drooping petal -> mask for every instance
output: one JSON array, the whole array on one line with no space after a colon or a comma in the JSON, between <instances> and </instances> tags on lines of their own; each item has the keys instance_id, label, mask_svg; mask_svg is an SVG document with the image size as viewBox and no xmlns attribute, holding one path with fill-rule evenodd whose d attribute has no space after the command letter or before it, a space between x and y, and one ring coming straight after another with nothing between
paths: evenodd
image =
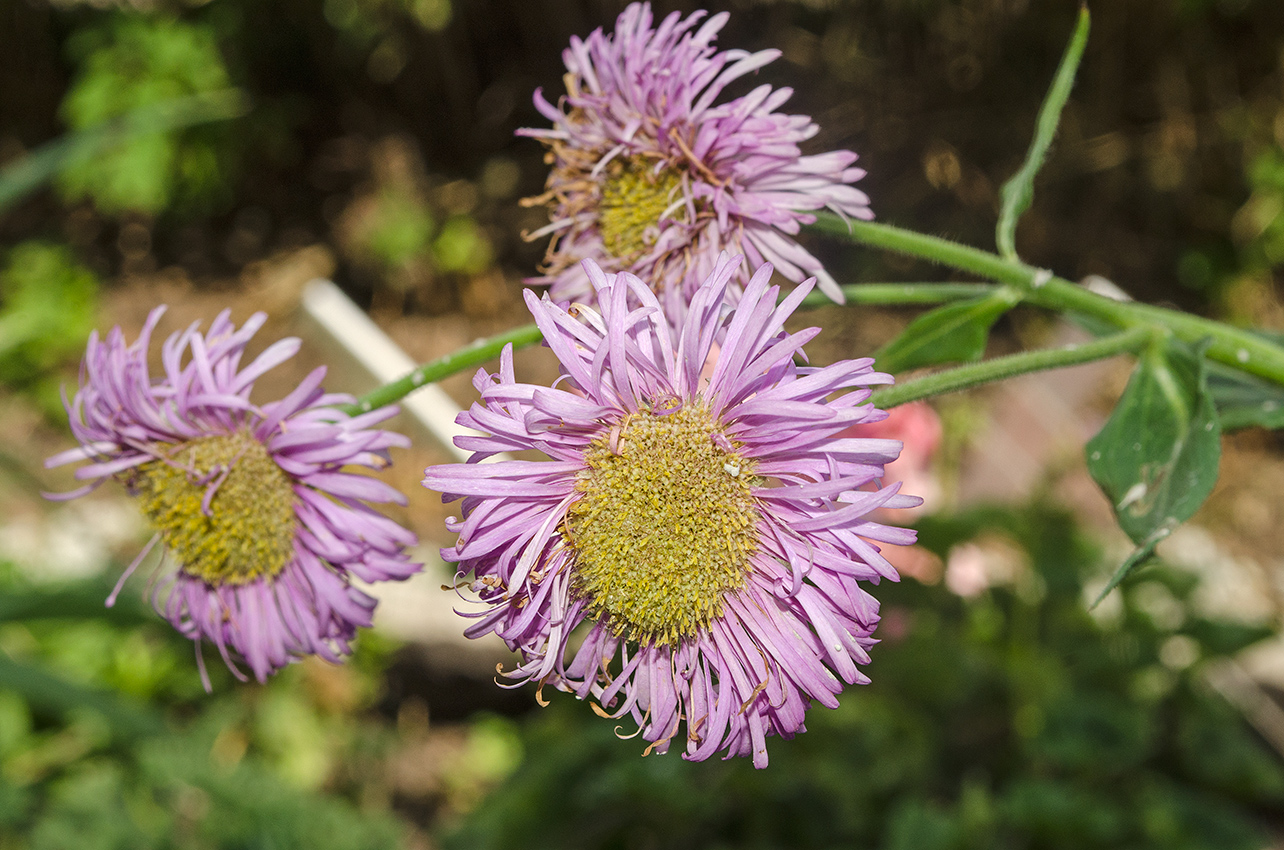
<instances>
[{"instance_id":1,"label":"drooping petal","mask_svg":"<svg viewBox=\"0 0 1284 850\"><path fill-rule=\"evenodd\" d=\"M242 662L260 682L280 667L309 654L337 661L349 652L357 627L368 626L376 600L351 585L352 575L368 582L403 579L420 569L405 553L415 536L376 512L364 502L400 502L405 496L377 479L342 471L346 467L384 468L386 448L407 444L403 436L370 428L396 411L383 409L352 418L337 406L348 397L325 394L319 385L325 370L317 369L282 400L259 406L249 401L255 380L298 352L298 340L279 340L242 368L246 344L267 319L259 313L238 328L224 310L203 335L197 323L171 335L162 345L162 376L152 379L147 364L151 336L164 312L163 306L151 312L137 342L128 345L120 328L90 338L81 369L80 389L64 403L79 447L50 457L48 467L83 461L75 476L96 485L111 478L151 482L155 464L175 464L192 443L225 440L244 448L210 469L187 469L187 475L155 478L166 486L208 486L199 504L215 519L223 511L251 511L253 506L228 506L218 489L246 455L262 455L285 484L260 490L286 498L292 519L276 532L290 536L263 551L283 551L281 563L242 563L232 573L193 569L175 549L167 552L167 574L154 584L153 600L157 610L188 638L212 642L236 675ZM230 547L239 552L255 551L255 540L242 540ZM251 534L225 522L226 534ZM158 537L167 543L169 530L162 519Z\"/></svg>"}]
</instances>

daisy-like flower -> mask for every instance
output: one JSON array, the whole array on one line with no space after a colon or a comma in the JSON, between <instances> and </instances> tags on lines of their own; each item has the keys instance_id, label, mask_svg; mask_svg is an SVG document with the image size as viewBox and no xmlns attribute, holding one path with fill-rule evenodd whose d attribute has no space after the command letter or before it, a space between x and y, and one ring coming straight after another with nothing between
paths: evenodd
<instances>
[{"instance_id":1,"label":"daisy-like flower","mask_svg":"<svg viewBox=\"0 0 1284 850\"><path fill-rule=\"evenodd\" d=\"M157 531L155 536L122 577L108 604L158 540L163 543L170 568L160 571L152 591L153 605L176 629L198 643L211 640L236 674L239 658L259 681L298 657L315 654L331 661L342 660L359 626L369 626L377 600L352 585L352 576L366 582L403 579L420 569L404 552L416 537L365 503L406 501L403 495L377 479L343 470L346 466L385 468L388 448L409 443L403 436L369 427L395 414L391 407L352 417L337 407L353 399L321 390L324 368L316 369L282 400L259 405L249 400L256 379L297 352L298 339L280 339L242 369L245 346L267 317L258 313L238 329L224 310L203 335L196 323L168 338L161 351L162 375L153 379L147 362L151 336L164 311L153 309L136 343L127 344L118 326L103 340L91 335L82 365L79 391L66 404L72 430L81 446L48 459L46 466L85 462L74 474L89 485L54 498L74 498L110 479L121 480Z\"/></svg>"},{"instance_id":2,"label":"daisy-like flower","mask_svg":"<svg viewBox=\"0 0 1284 850\"><path fill-rule=\"evenodd\" d=\"M920 501L879 483L884 464L896 458L902 443L887 439L835 439L833 435L854 423L875 421L886 415L866 402L872 385L892 382L865 358L817 368L796 364L816 328L788 335L782 325L811 287L804 283L778 305L769 264L756 270L734 311L723 300L741 259L723 256L693 299L684 322L672 328L652 290L631 273L607 274L586 260L600 312L580 304L565 308L527 292L527 305L564 370L557 389L516 382L511 349L504 351L498 374L477 373L474 383L482 398L458 419L483 435L456 438L474 453L470 463L429 467L423 483L451 500L462 496L462 518L449 522L459 541L444 551L482 603L468 636L494 632L522 657L506 676L570 691L608 717L632 716L651 751L665 752L676 738L687 759L702 760L721 750L767 765L766 736L799 733L811 701L834 708L844 684L867 681L856 665L867 662L879 606L859 583L897 577L874 541L908 545L915 533L870 520L876 507L912 507ZM498 452L539 449L550 459L477 462ZM707 379L701 374L717 338L722 343Z\"/></svg>"},{"instance_id":3,"label":"daisy-like flower","mask_svg":"<svg viewBox=\"0 0 1284 850\"><path fill-rule=\"evenodd\" d=\"M597 30L585 41L575 38L565 53L567 95L554 107L536 90L534 104L553 124L553 129L521 129L518 133L543 140L552 169L544 194L523 203L549 206L551 223L528 237L553 234L540 283L549 283L554 301L582 301L593 292L579 262L590 257L607 271L630 271L650 283L675 324L723 250L744 256L727 294L733 301L752 270L767 261L794 283L814 275L828 296L841 303L842 293L818 260L792 238L822 208L860 219L872 218L866 194L849 185L864 175L849 150L802 156L798 145L819 131L809 117L777 113L793 90L762 85L742 97L715 103L725 86L775 60L781 51L716 51L713 42L729 16L720 12L702 23L703 11L683 19L675 11L654 29L649 4L633 3L619 16L614 35Z\"/></svg>"}]
</instances>

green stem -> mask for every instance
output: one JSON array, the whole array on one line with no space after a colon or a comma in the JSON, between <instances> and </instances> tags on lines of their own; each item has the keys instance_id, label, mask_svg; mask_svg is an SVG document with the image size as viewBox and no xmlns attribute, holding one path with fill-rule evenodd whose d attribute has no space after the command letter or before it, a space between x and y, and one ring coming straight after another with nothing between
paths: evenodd
<instances>
[{"instance_id":1,"label":"green stem","mask_svg":"<svg viewBox=\"0 0 1284 850\"><path fill-rule=\"evenodd\" d=\"M1026 157L1020 169L1002 186L1000 213L996 228L996 245L1003 259L1016 260L1015 233L1019 219L1032 203L1034 182L1054 138L1074 81L1075 74L1086 46L1090 25L1090 17L1086 4L1081 7L1076 29L1059 66L1053 83L1040 109L1033 138Z\"/></svg>"},{"instance_id":2,"label":"green stem","mask_svg":"<svg viewBox=\"0 0 1284 850\"><path fill-rule=\"evenodd\" d=\"M479 340L446 356L421 365L404 377L376 389L343 408L352 415L357 415L398 401L417 389L471 367L478 366L497 357L506 344L519 348L539 342L542 338L536 326L531 324L488 338ZM846 285L842 288L850 303L895 305L918 304L932 304L973 298L993 290L992 285L972 283L878 283ZM803 307L818 307L834 303L821 293L813 293L803 300Z\"/></svg>"},{"instance_id":3,"label":"green stem","mask_svg":"<svg viewBox=\"0 0 1284 850\"><path fill-rule=\"evenodd\" d=\"M933 304L972 299L988 294L995 289L994 285L973 283L863 283L845 285L841 287L848 304L905 305ZM814 308L835 305L828 297L819 291L814 291L803 299L799 308Z\"/></svg>"},{"instance_id":4,"label":"green stem","mask_svg":"<svg viewBox=\"0 0 1284 850\"><path fill-rule=\"evenodd\" d=\"M940 238L883 224L842 218L835 215L820 213L811 229L818 232L841 237L891 251L928 260L999 282L1025 285L1030 282L1030 275L1022 273L1023 265L1004 260L994 254Z\"/></svg>"},{"instance_id":5,"label":"green stem","mask_svg":"<svg viewBox=\"0 0 1284 850\"><path fill-rule=\"evenodd\" d=\"M380 387L358 399L354 404L345 406L344 410L353 415L366 412L396 402L418 388L437 381L470 367L480 365L499 356L505 346L511 344L517 349L540 341L543 337L535 324L528 324L489 338L478 340L445 356L421 365L403 378Z\"/></svg>"},{"instance_id":6,"label":"green stem","mask_svg":"<svg viewBox=\"0 0 1284 850\"><path fill-rule=\"evenodd\" d=\"M871 400L877 407L885 409L929 397L957 391L1027 373L1083 364L1142 349L1155 337L1156 328L1138 326L1115 334L1085 343L1018 353L946 370L878 390L872 395Z\"/></svg>"},{"instance_id":7,"label":"green stem","mask_svg":"<svg viewBox=\"0 0 1284 850\"><path fill-rule=\"evenodd\" d=\"M1120 328L1163 326L1184 342L1196 343L1208 338L1211 343L1205 355L1211 359L1284 386L1284 349L1248 331L1179 311L1128 301L1120 301L1095 294L1069 281L1015 260L1005 260L992 253L939 238L883 224L841 219L831 215L821 215L814 227L820 232L844 236L854 241L938 263L1018 288L1024 302L1049 309L1095 317Z\"/></svg>"}]
</instances>

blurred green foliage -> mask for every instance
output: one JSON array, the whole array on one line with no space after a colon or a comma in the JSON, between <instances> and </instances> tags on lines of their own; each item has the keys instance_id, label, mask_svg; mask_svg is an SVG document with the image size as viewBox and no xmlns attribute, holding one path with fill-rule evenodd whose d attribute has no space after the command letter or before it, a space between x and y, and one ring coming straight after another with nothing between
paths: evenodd
<instances>
[{"instance_id":1,"label":"blurred green foliage","mask_svg":"<svg viewBox=\"0 0 1284 850\"><path fill-rule=\"evenodd\" d=\"M0 384L29 391L38 398L46 412L56 414L62 411L54 370L79 354L95 321L98 290L98 277L79 262L67 247L43 241L27 241L9 250L0 269Z\"/></svg>"},{"instance_id":2,"label":"blurred green foliage","mask_svg":"<svg viewBox=\"0 0 1284 850\"><path fill-rule=\"evenodd\" d=\"M456 215L447 220L433 244L433 253L439 267L447 272L478 273L489 267L494 258L489 243L475 221L467 215Z\"/></svg>"},{"instance_id":3,"label":"blurred green foliage","mask_svg":"<svg viewBox=\"0 0 1284 850\"><path fill-rule=\"evenodd\" d=\"M1284 804L1280 763L1202 680L1205 667L1262 635L1262 631L1200 617L1190 603L1194 584L1181 573L1153 568L1087 615L1084 566L1098 561L1061 516L981 514L923 523L923 542L941 554L982 531L1004 534L1029 552L1031 571L969 603L911 581L879 589L886 616L868 687L850 689L839 711L814 710L805 736L772 743L772 767L756 774L742 762L689 765L675 756L645 758L584 707L564 698L520 728L493 716L472 723L449 795L477 806L447 842L457 847L858 846L882 848L1260 848L1259 818ZM452 306L432 277L476 274L495 261L529 275L544 247L516 235L544 223L512 203L516 194L538 192L546 173L541 147L511 131L548 123L529 104L535 84L556 96L567 38L610 22L616 9L559 0L464 4L441 0L232 0L151 6L68 2L16 4L0 21L1 43L22 45L0 57L4 151L29 150L58 132L55 112L74 133L154 104L241 84L263 108L240 126L172 129L140 136L63 173L64 208L38 197L1 222L15 242L0 276L0 383L28 387L53 408L51 370L79 353L93 315L94 276L48 234L63 232L101 270L121 268L124 253L109 229L82 228L85 198L105 216L158 215L149 251L200 281L203 253L224 257L238 217L200 214L255 209L267 220L254 250L208 267L225 276L275 249L323 239L341 248L345 284L369 265L372 289L427 290L417 307ZM379 847L395 845L398 829L377 797L381 778L358 770L398 744L391 727L367 719L386 650L368 633L351 664L335 672L356 693L340 706L319 697L309 665L288 669L267 688L239 687L213 662L214 697L202 692L188 644L140 604L103 610L104 587L34 588L0 567L0 695L0 848L125 847ZM1271 285L1284 256L1284 165L1278 49L1284 5L1275 0L1133 0L1100 6L1082 72L1021 241L1038 263L1072 275L1105 274L1141 297L1210 306L1226 280L1248 269ZM721 46L785 50L761 80L797 89L787 109L815 115L824 132L816 146L856 149L879 217L983 245L993 225L997 180L1012 172L1040 96L1076 5L902 0L870 3L760 3L735 9ZM432 184L467 181L499 162L513 171L504 188L471 204L439 202ZM855 251L833 265L840 278L913 279L914 269ZM426 174L378 179L381 138L403 138ZM521 767L498 793L481 796L521 758ZM1245 407L1280 406L1254 389Z\"/></svg>"},{"instance_id":4,"label":"blurred green foliage","mask_svg":"<svg viewBox=\"0 0 1284 850\"><path fill-rule=\"evenodd\" d=\"M101 605L107 589L96 579L61 585L33 584L10 566L0 563L0 772L0 847L4 850L160 850L166 848L381 850L399 846L406 829L385 808L355 803L354 790L331 787L338 768L372 760L391 745L390 732L353 715L374 700L390 647L375 636L363 636L361 653L348 668L321 668L339 677L331 681L299 665L284 672L269 689L235 686L220 661L211 663L214 695L205 694L191 658L192 646L137 599L124 594L113 610ZM96 616L85 606L96 598Z\"/></svg>"},{"instance_id":5,"label":"blurred green foliage","mask_svg":"<svg viewBox=\"0 0 1284 850\"><path fill-rule=\"evenodd\" d=\"M409 193L389 187L376 197L372 216L365 237L366 248L380 263L392 267L408 264L428 248L435 226L431 211L421 202Z\"/></svg>"},{"instance_id":6,"label":"blurred green foliage","mask_svg":"<svg viewBox=\"0 0 1284 850\"><path fill-rule=\"evenodd\" d=\"M1256 156L1248 170L1247 175L1252 192L1248 201L1238 214L1247 254L1246 259L1255 266L1276 267L1284 266L1284 149L1272 145Z\"/></svg>"},{"instance_id":7,"label":"blurred green foliage","mask_svg":"<svg viewBox=\"0 0 1284 850\"><path fill-rule=\"evenodd\" d=\"M491 240L471 213L477 202L476 188L465 181L454 181L438 187L424 172L413 148L392 139L371 152L372 159L381 161L375 166L376 186L348 206L339 231L342 245L353 260L355 276L370 278L375 286L423 301L436 302L439 310L452 306L449 302L439 303L450 288L442 284L486 272L496 260Z\"/></svg>"},{"instance_id":8,"label":"blurred green foliage","mask_svg":"<svg viewBox=\"0 0 1284 850\"><path fill-rule=\"evenodd\" d=\"M588 848L875 847L885 850L988 850L992 848L1154 848L1158 850L1261 850L1266 840L1260 816L1284 807L1284 764L1203 679L1208 666L1269 634L1268 630L1203 617L1192 605L1196 582L1190 575L1163 567L1148 569L1092 615L1087 611L1085 583L1101 560L1062 514L1035 509L1016 514L988 511L922 522L920 539L940 556L979 535L998 536L1026 552L1027 564L1012 581L968 601L912 580L878 588L884 615L867 686L848 689L838 710L812 709L806 733L790 741L772 739L770 767L756 772L745 760L688 764L675 754L640 758L637 742L616 740L613 725L564 696L522 728L525 763L445 839L448 848Z\"/></svg>"},{"instance_id":9,"label":"blurred green foliage","mask_svg":"<svg viewBox=\"0 0 1284 850\"><path fill-rule=\"evenodd\" d=\"M120 14L76 32L66 45L79 70L62 104L62 115L73 130L84 130L143 107L191 95L207 94L227 89L232 83L212 27L159 15L148 16ZM237 146L224 128L203 128L141 134L94 159L73 164L61 174L59 184L68 199L90 198L102 212L138 211L154 215L174 207L199 207L213 200L226 200Z\"/></svg>"},{"instance_id":10,"label":"blurred green foliage","mask_svg":"<svg viewBox=\"0 0 1284 850\"><path fill-rule=\"evenodd\" d=\"M388 186L382 189L373 199L368 219L362 222L355 239L357 252L367 254L381 266L385 275L408 271L417 263L427 261L437 272L475 274L487 269L494 259L490 243L475 221L469 215L457 214L446 218L439 228L429 205L404 188Z\"/></svg>"},{"instance_id":11,"label":"blurred green foliage","mask_svg":"<svg viewBox=\"0 0 1284 850\"><path fill-rule=\"evenodd\" d=\"M398 19L407 19L425 31L439 32L449 24L452 14L452 0L323 0L323 13L327 22L346 37L363 46L375 44L373 68L377 69L380 62L387 62L393 57L379 56L380 52L389 50L404 51L397 34ZM399 60L403 66L406 59L403 54Z\"/></svg>"}]
</instances>

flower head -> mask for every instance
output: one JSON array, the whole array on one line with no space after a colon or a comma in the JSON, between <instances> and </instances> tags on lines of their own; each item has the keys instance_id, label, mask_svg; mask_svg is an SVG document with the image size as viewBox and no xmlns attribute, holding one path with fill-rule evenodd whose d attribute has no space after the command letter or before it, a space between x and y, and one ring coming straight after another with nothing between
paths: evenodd
<instances>
[{"instance_id":1,"label":"flower head","mask_svg":"<svg viewBox=\"0 0 1284 850\"><path fill-rule=\"evenodd\" d=\"M610 717L632 716L651 748L664 753L677 738L686 758L700 760L722 750L767 764L765 736L796 734L812 701L835 707L844 683L866 682L856 665L866 661L879 606L859 583L897 576L873 541L908 544L915 534L869 520L873 509L919 504L877 480L902 447L897 440L833 438L851 424L885 416L866 402L871 385L891 382L865 358L816 368L796 364L816 328L788 335L782 325L811 286L800 286L778 305L769 264L754 273L734 311L723 304L740 259L723 256L694 297L684 322L672 328L652 290L630 273L606 274L586 260L600 310L525 297L536 321L564 369L560 389L516 382L511 349L504 351L498 374L478 373L474 383L482 397L459 421L484 433L456 440L475 453L470 463L429 467L424 483L451 499L463 497L462 518L450 522L460 539L442 555L457 564L483 605L467 634L496 633L521 655L521 664L505 675L570 691ZM501 451L540 449L550 460L476 463ZM708 378L701 374L717 338L721 345Z\"/></svg>"},{"instance_id":2,"label":"flower head","mask_svg":"<svg viewBox=\"0 0 1284 850\"><path fill-rule=\"evenodd\" d=\"M123 482L156 529L156 535L120 581L130 574L159 539L173 567L153 586L153 604L179 631L196 641L211 640L235 673L238 656L260 681L297 657L314 654L335 662L348 652L358 626L369 626L376 600L352 585L353 576L365 582L404 579L419 569L403 552L415 536L364 503L405 501L402 495L384 483L342 469L352 465L378 469L387 465L387 449L408 443L401 435L369 427L395 414L395 407L352 417L337 407L352 398L322 392L323 367L312 372L284 399L260 405L249 400L256 379L297 352L298 339L280 339L242 369L241 360L247 343L266 319L260 312L238 329L224 311L202 335L196 323L168 338L161 351L162 375L154 379L147 366L150 338L165 309L153 309L136 343L127 344L119 326L103 340L91 335L81 369L80 389L66 405L79 447L49 459L47 467L83 461L75 477L92 483L59 499L79 496L110 478Z\"/></svg>"},{"instance_id":3,"label":"flower head","mask_svg":"<svg viewBox=\"0 0 1284 850\"><path fill-rule=\"evenodd\" d=\"M613 35L597 30L585 41L575 38L564 54L568 92L555 108L537 89L534 104L553 124L553 129L524 129L517 132L544 140L553 167L544 194L526 203L549 205L551 223L530 236L554 234L545 262L545 276L533 282L551 283L553 300L578 301L592 294L580 261L589 257L607 271L631 271L650 283L675 323L723 250L744 256L727 293L733 300L753 269L768 261L793 282L815 275L822 290L841 303L842 293L817 259L791 238L823 208L861 219L873 218L865 194L849 185L865 174L851 165L858 157L847 150L802 157L798 144L814 136L819 128L806 116L777 113L793 90L762 85L742 97L715 104L725 86L775 60L780 51L715 50L713 42L729 16L720 12L702 23L703 11L683 19L675 11L654 29L649 4L633 3L620 15Z\"/></svg>"}]
</instances>

